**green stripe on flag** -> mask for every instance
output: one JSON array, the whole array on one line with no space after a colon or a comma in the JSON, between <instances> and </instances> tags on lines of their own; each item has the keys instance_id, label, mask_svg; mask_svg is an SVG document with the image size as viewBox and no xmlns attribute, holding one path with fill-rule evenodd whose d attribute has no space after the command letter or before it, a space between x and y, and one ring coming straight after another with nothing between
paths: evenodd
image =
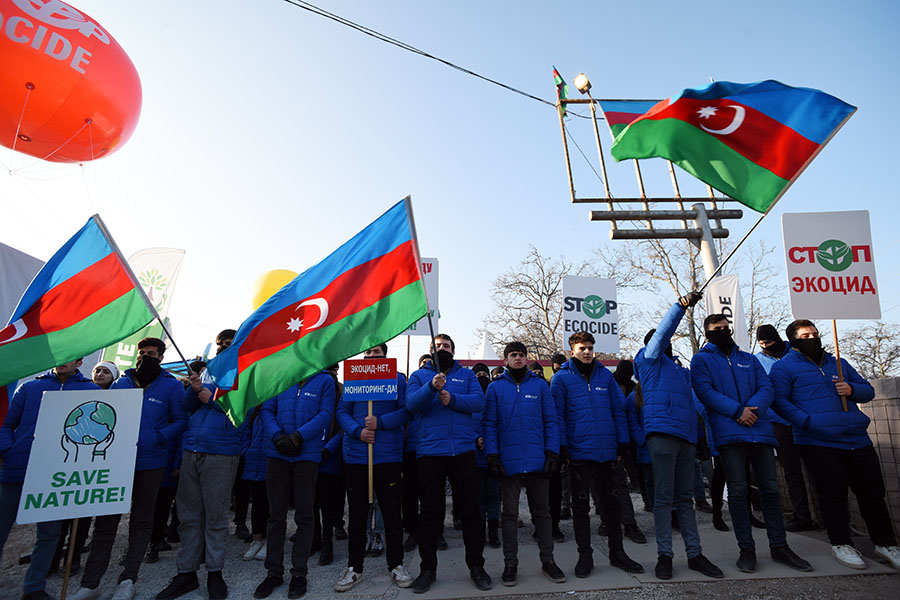
<instances>
[{"instance_id":1,"label":"green stripe on flag","mask_svg":"<svg viewBox=\"0 0 900 600\"><path fill-rule=\"evenodd\" d=\"M34 337L15 341L8 345L9 351L0 351L0 385L81 358L125 338L147 325L153 318L137 290L133 289L81 321L65 329Z\"/></svg>"},{"instance_id":2,"label":"green stripe on flag","mask_svg":"<svg viewBox=\"0 0 900 600\"><path fill-rule=\"evenodd\" d=\"M415 281L366 308L319 330L308 333L296 343L253 363L240 373L237 382L237 389L229 392L219 401L228 416L236 426L243 422L247 411L328 366L365 351L400 334L426 313L427 307L422 282ZM279 376L289 373L292 377Z\"/></svg>"},{"instance_id":3,"label":"green stripe on flag","mask_svg":"<svg viewBox=\"0 0 900 600\"><path fill-rule=\"evenodd\" d=\"M610 152L617 160L662 157L668 159L701 180L752 209L764 213L775 200L789 181L747 159L711 135L679 119L670 118L661 120L645 119L630 124L627 129L618 135Z\"/></svg>"}]
</instances>

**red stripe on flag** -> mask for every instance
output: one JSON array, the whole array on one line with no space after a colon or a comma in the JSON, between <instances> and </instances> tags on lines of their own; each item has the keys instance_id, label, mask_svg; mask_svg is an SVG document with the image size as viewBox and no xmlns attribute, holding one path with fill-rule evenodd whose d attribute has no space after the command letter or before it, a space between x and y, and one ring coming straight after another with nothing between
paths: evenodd
<instances>
[{"instance_id":1,"label":"red stripe on flag","mask_svg":"<svg viewBox=\"0 0 900 600\"><path fill-rule=\"evenodd\" d=\"M757 110L728 98L708 99L679 98L675 103L662 110L648 112L641 120L658 120L673 118L684 121L700 129L758 165L785 179L790 179L802 167L818 148L818 144L806 138L789 127ZM705 119L701 117L701 109L716 108L715 113ZM739 124L736 129L731 130L735 123ZM727 133L715 133L724 129Z\"/></svg>"},{"instance_id":2,"label":"red stripe on flag","mask_svg":"<svg viewBox=\"0 0 900 600\"><path fill-rule=\"evenodd\" d=\"M644 115L644 113L631 113L610 111L604 113L609 126L621 124L628 124Z\"/></svg>"},{"instance_id":3,"label":"red stripe on flag","mask_svg":"<svg viewBox=\"0 0 900 600\"><path fill-rule=\"evenodd\" d=\"M114 253L110 254L47 291L22 317L22 324L18 324L19 329L24 325L27 329L25 334L15 339L25 339L62 330L74 325L135 288ZM17 324L11 324L0 332L0 344L10 340L17 333Z\"/></svg>"},{"instance_id":4,"label":"red stripe on flag","mask_svg":"<svg viewBox=\"0 0 900 600\"><path fill-rule=\"evenodd\" d=\"M254 328L239 348L238 371L242 371L249 365L297 342L308 333L328 326L346 317L362 310L419 279L418 268L411 241L407 241L390 252L342 273L322 290L273 314ZM308 329L321 319L321 309L316 304L300 305L313 300L327 302L328 316L317 328ZM302 327L297 323L302 320Z\"/></svg>"}]
</instances>

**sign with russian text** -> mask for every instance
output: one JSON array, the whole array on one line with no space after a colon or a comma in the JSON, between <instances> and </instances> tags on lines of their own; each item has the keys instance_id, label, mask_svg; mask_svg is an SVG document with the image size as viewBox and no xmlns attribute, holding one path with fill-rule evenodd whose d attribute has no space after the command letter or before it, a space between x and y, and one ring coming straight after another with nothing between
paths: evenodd
<instances>
[{"instance_id":1,"label":"sign with russian text","mask_svg":"<svg viewBox=\"0 0 900 600\"><path fill-rule=\"evenodd\" d=\"M600 353L617 354L620 348L619 341L618 318L615 281L606 279L572 276L565 276L563 282L563 337L566 344L572 334L581 331L587 331L595 337L594 351Z\"/></svg>"},{"instance_id":2,"label":"sign with russian text","mask_svg":"<svg viewBox=\"0 0 900 600\"><path fill-rule=\"evenodd\" d=\"M126 513L130 511L136 452L144 392L139 389L121 390L46 391L43 395L18 510L17 522L21 524L102 515Z\"/></svg>"},{"instance_id":3,"label":"sign with russian text","mask_svg":"<svg viewBox=\"0 0 900 600\"><path fill-rule=\"evenodd\" d=\"M439 297L438 258L426 258L422 257L422 266L423 278L428 304L428 310L432 320L432 324L435 334L439 332L438 321L440 315L438 307ZM429 336L431 335L428 323L428 316L424 316L414 323L400 335L417 336Z\"/></svg>"},{"instance_id":4,"label":"sign with russian text","mask_svg":"<svg viewBox=\"0 0 900 600\"><path fill-rule=\"evenodd\" d=\"M814 213L785 213L782 217L784 244L792 315L797 319L880 319L881 313L871 238L869 212L863 210Z\"/></svg>"},{"instance_id":5,"label":"sign with russian text","mask_svg":"<svg viewBox=\"0 0 900 600\"><path fill-rule=\"evenodd\" d=\"M359 401L370 401L393 400L398 397L397 363L395 358L348 360L344 361L344 385L342 398L350 402Z\"/></svg>"}]
</instances>

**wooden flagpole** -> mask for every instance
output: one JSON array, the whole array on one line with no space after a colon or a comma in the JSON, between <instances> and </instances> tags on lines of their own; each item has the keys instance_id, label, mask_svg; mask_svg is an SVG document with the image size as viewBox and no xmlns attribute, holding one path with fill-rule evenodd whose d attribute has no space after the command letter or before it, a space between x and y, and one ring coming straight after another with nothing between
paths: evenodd
<instances>
[{"instance_id":1,"label":"wooden flagpole","mask_svg":"<svg viewBox=\"0 0 900 600\"><path fill-rule=\"evenodd\" d=\"M64 571L60 600L65 600L66 598L69 577L76 541L79 518L73 518L72 525L69 535L69 540L67 554Z\"/></svg>"},{"instance_id":2,"label":"wooden flagpole","mask_svg":"<svg viewBox=\"0 0 900 600\"><path fill-rule=\"evenodd\" d=\"M835 355L837 366L838 382L842 382L844 381L840 356L836 320L832 320ZM842 408L843 412L848 412L848 409L846 397L842 395L841 398Z\"/></svg>"},{"instance_id":3,"label":"wooden flagpole","mask_svg":"<svg viewBox=\"0 0 900 600\"><path fill-rule=\"evenodd\" d=\"M368 500L369 504L374 504L374 492L373 488L374 480L373 468L374 446L372 442L368 446ZM367 401L368 407L368 417L373 417L373 400Z\"/></svg>"}]
</instances>

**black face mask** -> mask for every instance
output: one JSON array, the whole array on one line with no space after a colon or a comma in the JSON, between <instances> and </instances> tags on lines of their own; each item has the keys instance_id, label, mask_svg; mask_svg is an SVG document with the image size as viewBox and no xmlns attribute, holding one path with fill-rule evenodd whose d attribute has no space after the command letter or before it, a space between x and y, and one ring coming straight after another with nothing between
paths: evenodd
<instances>
[{"instance_id":1,"label":"black face mask","mask_svg":"<svg viewBox=\"0 0 900 600\"><path fill-rule=\"evenodd\" d=\"M486 392L486 390L491 381L489 374L480 373L476 376L477 380L481 387L483 392Z\"/></svg>"},{"instance_id":2,"label":"black face mask","mask_svg":"<svg viewBox=\"0 0 900 600\"><path fill-rule=\"evenodd\" d=\"M439 350L437 353L437 357L439 369L440 372L446 373L452 366L454 362L453 356L451 352L444 350Z\"/></svg>"},{"instance_id":3,"label":"black face mask","mask_svg":"<svg viewBox=\"0 0 900 600\"><path fill-rule=\"evenodd\" d=\"M135 375L140 386L144 387L156 379L162 371L161 366L160 359L146 355L142 355L137 358L135 365Z\"/></svg>"},{"instance_id":4,"label":"black face mask","mask_svg":"<svg viewBox=\"0 0 900 600\"><path fill-rule=\"evenodd\" d=\"M785 348L785 344L784 340L779 339L769 346L763 350L763 354L777 358L781 357L784 352Z\"/></svg>"},{"instance_id":5,"label":"black face mask","mask_svg":"<svg viewBox=\"0 0 900 600\"><path fill-rule=\"evenodd\" d=\"M721 350L727 354L731 351L735 344L730 330L711 330L706 332L706 336L709 342L717 346Z\"/></svg>"},{"instance_id":6,"label":"black face mask","mask_svg":"<svg viewBox=\"0 0 900 600\"><path fill-rule=\"evenodd\" d=\"M526 376L527 372L527 365L517 369L507 366L506 369L516 383L521 383Z\"/></svg>"},{"instance_id":7,"label":"black face mask","mask_svg":"<svg viewBox=\"0 0 900 600\"><path fill-rule=\"evenodd\" d=\"M594 359L587 363L585 363L573 356L572 361L576 368L580 371L583 376L588 377L590 376L594 363Z\"/></svg>"},{"instance_id":8,"label":"black face mask","mask_svg":"<svg viewBox=\"0 0 900 600\"><path fill-rule=\"evenodd\" d=\"M818 364L821 362L824 354L821 338L815 337L817 338L796 339L791 342L792 346Z\"/></svg>"}]
</instances>

